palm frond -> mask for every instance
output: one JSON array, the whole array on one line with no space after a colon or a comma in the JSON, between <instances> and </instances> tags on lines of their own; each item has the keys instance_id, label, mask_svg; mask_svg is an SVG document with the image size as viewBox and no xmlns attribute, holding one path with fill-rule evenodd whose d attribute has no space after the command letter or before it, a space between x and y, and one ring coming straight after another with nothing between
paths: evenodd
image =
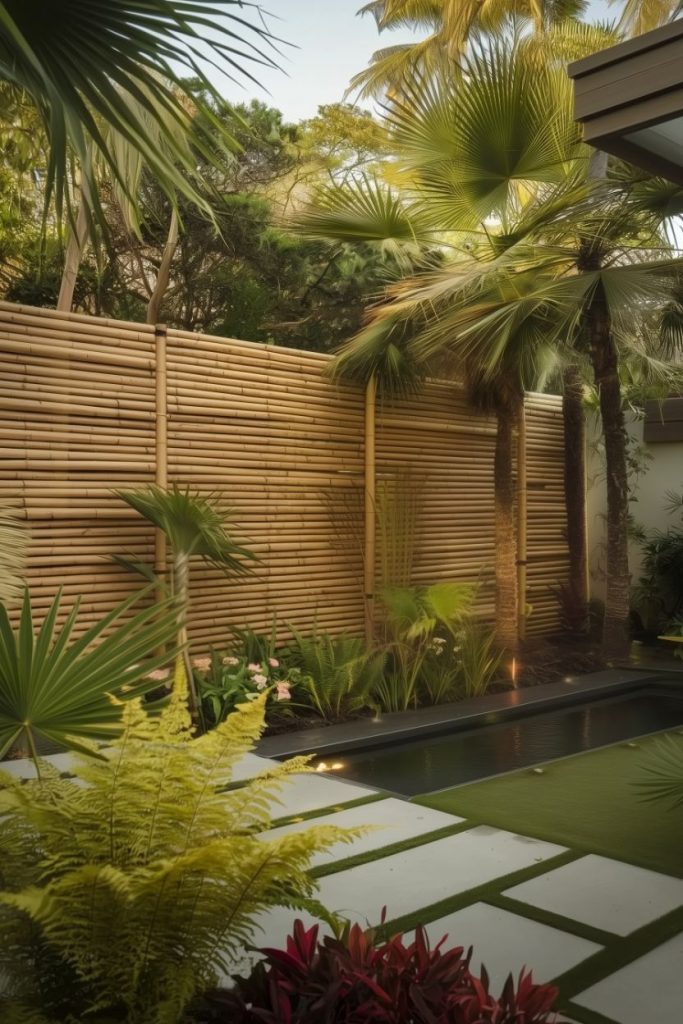
<instances>
[{"instance_id":1,"label":"palm frond","mask_svg":"<svg viewBox=\"0 0 683 1024\"><path fill-rule=\"evenodd\" d=\"M213 567L235 575L244 575L251 571L247 563L255 560L254 554L231 538L231 511L223 506L218 495L206 495L173 485L168 491L155 485L135 490L121 490L114 493L166 534L175 553L198 557Z\"/></svg>"},{"instance_id":2,"label":"palm frond","mask_svg":"<svg viewBox=\"0 0 683 1024\"><path fill-rule=\"evenodd\" d=\"M639 791L642 799L649 802L656 801L668 804L671 809L677 809L683 806L683 743L678 737L667 736L656 741L653 749L639 767L639 776L633 783Z\"/></svg>"},{"instance_id":3,"label":"palm frond","mask_svg":"<svg viewBox=\"0 0 683 1024\"><path fill-rule=\"evenodd\" d=\"M122 719L120 701L142 695L159 685L148 674L167 664L174 651L159 654L174 638L177 626L175 612L170 602L135 610L150 592L149 588L124 601L100 621L79 636L74 635L78 625L78 604L59 626L61 595L56 596L37 632L29 592L25 592L19 624L14 628L6 611L0 604L0 759L16 741L25 740L29 751L35 755L38 739L44 739L63 747L84 748L92 739L110 739L120 732Z\"/></svg>"},{"instance_id":4,"label":"palm frond","mask_svg":"<svg viewBox=\"0 0 683 1024\"><path fill-rule=\"evenodd\" d=\"M215 160L215 138L236 144L224 125L190 90L186 78L200 79L201 87L218 100L219 94L206 69L216 66L229 75L239 74L254 80L249 67L276 67L275 40L260 20L248 21L242 14L245 5L258 15L259 8L236 0L66 0L39 8L22 0L4 0L0 5L0 76L31 97L41 118L50 146L46 178L46 204L54 197L58 215L71 203L70 159L75 156L83 173L88 174L89 150L93 147L112 178L125 192L128 186L116 162L116 147L107 131L113 131L139 153L162 188L174 202L177 193L202 206L205 202L191 181L195 166L194 150L210 161ZM157 122L164 146L159 148L148 133L148 115ZM94 177L89 183L91 194L96 194Z\"/></svg>"}]
</instances>

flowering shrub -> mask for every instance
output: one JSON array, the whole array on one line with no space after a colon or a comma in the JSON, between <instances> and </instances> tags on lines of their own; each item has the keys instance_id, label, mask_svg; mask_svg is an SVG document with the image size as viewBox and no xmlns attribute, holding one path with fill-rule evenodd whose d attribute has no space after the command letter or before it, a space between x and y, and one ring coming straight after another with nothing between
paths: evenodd
<instances>
[{"instance_id":1,"label":"flowering shrub","mask_svg":"<svg viewBox=\"0 0 683 1024\"><path fill-rule=\"evenodd\" d=\"M213 651L210 655L195 657L192 661L196 684L207 723L213 727L223 721L239 703L255 699L264 689L271 688L268 704L270 708L291 699L291 689L295 680L287 677L277 658L270 656L259 662L247 661L247 657Z\"/></svg>"},{"instance_id":2,"label":"flowering shrub","mask_svg":"<svg viewBox=\"0 0 683 1024\"><path fill-rule=\"evenodd\" d=\"M431 950L424 929L418 928L411 942L401 935L378 942L372 929L364 932L358 925L346 928L340 938L326 938L319 943L317 925L307 930L298 919L284 950L268 949L248 979L237 979L236 988L208 994L205 1011L199 1014L199 1020L235 1024L436 1024L550 1024L557 1019L553 1011L557 996L555 987L534 984L530 973L521 973L516 985L510 975L498 999L490 991L485 970L479 979L469 969L471 950L466 956L462 947L443 949L445 939Z\"/></svg>"}]
</instances>

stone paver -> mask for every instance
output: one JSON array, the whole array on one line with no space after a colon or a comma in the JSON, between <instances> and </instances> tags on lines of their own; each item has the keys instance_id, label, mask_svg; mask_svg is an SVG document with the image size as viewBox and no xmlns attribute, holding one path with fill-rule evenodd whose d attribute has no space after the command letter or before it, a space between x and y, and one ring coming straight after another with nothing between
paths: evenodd
<instances>
[{"instance_id":1,"label":"stone paver","mask_svg":"<svg viewBox=\"0 0 683 1024\"><path fill-rule=\"evenodd\" d=\"M275 760L248 753L236 764L233 771L232 782L242 781L251 778L269 769L279 767L281 763Z\"/></svg>"},{"instance_id":2,"label":"stone paver","mask_svg":"<svg viewBox=\"0 0 683 1024\"><path fill-rule=\"evenodd\" d=\"M0 761L0 770L8 772L18 778L31 779L37 778L34 764L31 758L20 758ZM61 772L66 772L70 771L73 765L73 755L67 752L45 756L44 760L51 764Z\"/></svg>"},{"instance_id":3,"label":"stone paver","mask_svg":"<svg viewBox=\"0 0 683 1024\"><path fill-rule=\"evenodd\" d=\"M318 819L312 819L280 827L263 834L263 838L277 838L290 832L304 830L316 824L333 825L343 828L368 825L374 827L372 831L350 843L337 843L327 851L315 855L311 861L312 866L330 863L340 859L368 852L462 822L460 817L416 805L394 798L388 798L373 803L330 814Z\"/></svg>"},{"instance_id":4,"label":"stone paver","mask_svg":"<svg viewBox=\"0 0 683 1024\"><path fill-rule=\"evenodd\" d=\"M683 880L592 854L509 889L506 895L582 923L622 936L632 932L683 904Z\"/></svg>"},{"instance_id":5,"label":"stone paver","mask_svg":"<svg viewBox=\"0 0 683 1024\"><path fill-rule=\"evenodd\" d=\"M482 962L486 967L494 994L500 994L509 972L516 980L522 968L532 971L534 980L539 983L547 982L600 950L597 944L548 926L482 903L478 903L425 925L431 943L435 944L448 934L445 948L457 946L474 947L472 969L476 974L480 974Z\"/></svg>"},{"instance_id":6,"label":"stone paver","mask_svg":"<svg viewBox=\"0 0 683 1024\"><path fill-rule=\"evenodd\" d=\"M574 997L573 1002L610 1018L622 1024L654 1024L659 1021L666 1022L680 1021L683 1002L683 935L682 933Z\"/></svg>"},{"instance_id":7,"label":"stone paver","mask_svg":"<svg viewBox=\"0 0 683 1024\"><path fill-rule=\"evenodd\" d=\"M376 792L370 788L311 773L291 776L285 781L276 802L271 804L271 818L291 817L329 807L335 807L362 798L368 798Z\"/></svg>"},{"instance_id":8,"label":"stone paver","mask_svg":"<svg viewBox=\"0 0 683 1024\"><path fill-rule=\"evenodd\" d=\"M327 908L358 922L376 924L380 919L382 908L386 905L389 920L420 909L452 895L459 893L562 853L562 847L486 826L481 826L448 838L439 840L321 878L319 899Z\"/></svg>"}]
</instances>

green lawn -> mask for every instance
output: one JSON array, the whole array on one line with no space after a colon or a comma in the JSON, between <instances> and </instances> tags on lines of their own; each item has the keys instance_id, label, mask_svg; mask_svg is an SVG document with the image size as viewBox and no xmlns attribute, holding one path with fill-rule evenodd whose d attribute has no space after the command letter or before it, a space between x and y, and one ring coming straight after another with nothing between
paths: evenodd
<instances>
[{"instance_id":1,"label":"green lawn","mask_svg":"<svg viewBox=\"0 0 683 1024\"><path fill-rule=\"evenodd\" d=\"M656 741L656 736L638 740L636 747L622 744L543 765L543 775L528 769L488 781L457 787L435 794L414 798L418 803L464 816L472 820L559 843L578 850L599 853L683 878L683 809L670 810L664 804L643 802L633 784L646 753ZM683 734L670 733L683 749Z\"/></svg>"}]
</instances>

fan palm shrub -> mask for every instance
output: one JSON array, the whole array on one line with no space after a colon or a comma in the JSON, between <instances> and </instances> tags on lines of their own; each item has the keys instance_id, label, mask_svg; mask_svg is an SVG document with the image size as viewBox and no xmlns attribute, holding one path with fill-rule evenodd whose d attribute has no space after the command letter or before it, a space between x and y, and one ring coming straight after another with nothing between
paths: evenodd
<instances>
[{"instance_id":1,"label":"fan palm shrub","mask_svg":"<svg viewBox=\"0 0 683 1024\"><path fill-rule=\"evenodd\" d=\"M165 534L172 552L173 563L172 586L177 608L177 645L184 653L193 709L199 708L189 655L187 621L190 602L190 565L193 557L231 577L243 576L251 572L247 562L255 560L253 553L233 540L230 532L231 514L215 495L205 495L173 485L169 490L152 485L141 489L117 491L118 496Z\"/></svg>"},{"instance_id":2,"label":"fan palm shrub","mask_svg":"<svg viewBox=\"0 0 683 1024\"><path fill-rule=\"evenodd\" d=\"M139 700L127 701L122 709L124 729L102 761L78 754L72 778L63 778L49 765L43 765L42 779L23 784L10 775L0 772L0 950L0 1016L4 1022L17 1020L71 1024L76 1021L178 1024L189 1001L235 968L255 932L254 916L271 906L306 907L316 915L327 915L314 899L315 884L307 871L311 855L339 841L349 841L362 831L323 826L271 840L264 833L270 825L270 810L291 773L306 771L306 759L298 758L226 792L235 765L253 745L263 728L265 696L241 707L214 730L194 739L181 665L170 703L159 717L150 717Z\"/></svg>"},{"instance_id":3,"label":"fan palm shrub","mask_svg":"<svg viewBox=\"0 0 683 1024\"><path fill-rule=\"evenodd\" d=\"M170 654L158 655L158 647L172 643L176 630L176 612L170 602L135 609L146 595L145 591L124 601L95 625L77 635L79 601L60 624L61 593L56 595L39 627L35 629L30 594L26 589L18 624L13 626L5 607L0 603L0 759L15 745L25 748L37 760L38 745L43 741L78 750L92 750L91 740L110 741L120 733L122 726L122 701L137 698L159 686L153 675L167 660Z\"/></svg>"}]
</instances>

